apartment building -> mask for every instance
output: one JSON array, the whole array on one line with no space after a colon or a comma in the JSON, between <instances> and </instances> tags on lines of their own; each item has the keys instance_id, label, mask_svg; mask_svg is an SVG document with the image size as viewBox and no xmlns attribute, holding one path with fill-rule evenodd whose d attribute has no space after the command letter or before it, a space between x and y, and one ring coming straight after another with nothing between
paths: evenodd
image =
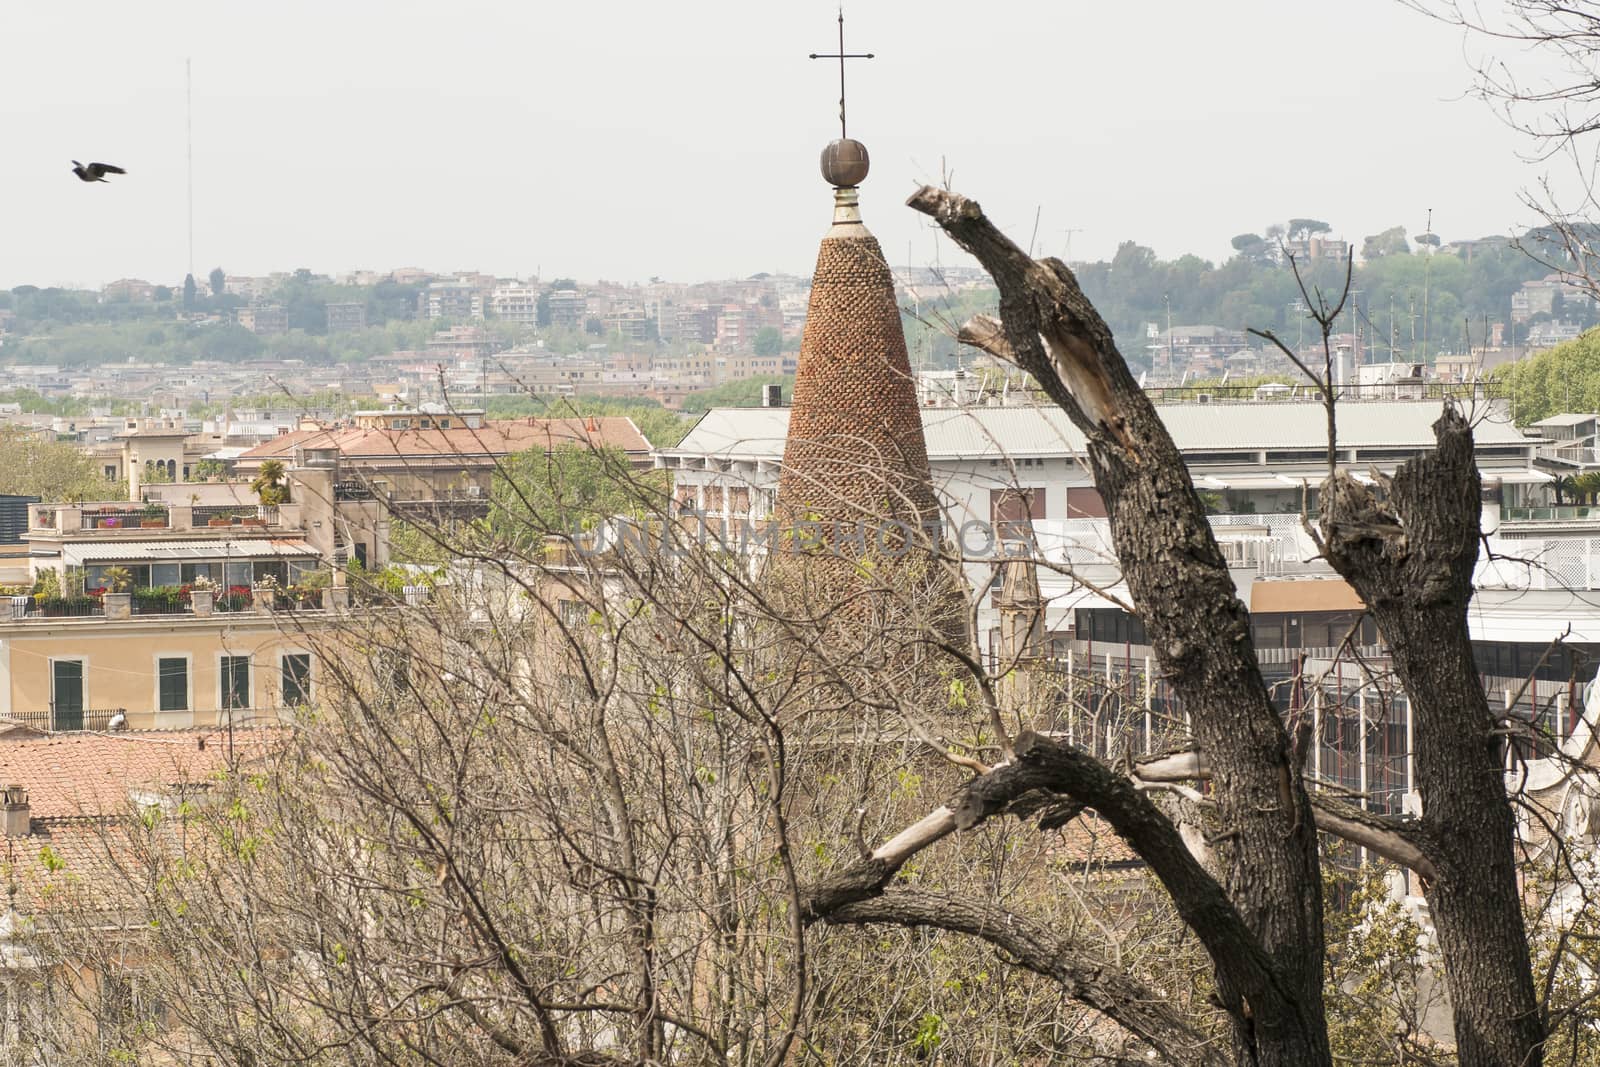
<instances>
[{"instance_id":1,"label":"apartment building","mask_svg":"<svg viewBox=\"0 0 1600 1067\"><path fill-rule=\"evenodd\" d=\"M454 279L430 282L418 298L419 312L422 317L430 319L471 320L480 320L485 317L486 293L483 287L471 281Z\"/></svg>"},{"instance_id":2,"label":"apartment building","mask_svg":"<svg viewBox=\"0 0 1600 1067\"><path fill-rule=\"evenodd\" d=\"M494 317L507 321L533 325L537 325L539 299L542 289L536 285L518 284L496 286L491 295L491 305Z\"/></svg>"},{"instance_id":3,"label":"apartment building","mask_svg":"<svg viewBox=\"0 0 1600 1067\"><path fill-rule=\"evenodd\" d=\"M254 305L237 309L235 314L238 325L258 335L266 336L286 333L289 328L288 312L280 305Z\"/></svg>"},{"instance_id":4,"label":"apartment building","mask_svg":"<svg viewBox=\"0 0 1600 1067\"><path fill-rule=\"evenodd\" d=\"M182 727L269 717L311 701L329 641L335 641L350 600L342 569L352 558L379 567L387 556L387 519L376 502L338 500L328 471L303 468L289 477L291 502L272 507L237 503L49 503L30 505L26 541L33 591L13 592L0 606L0 720L51 730ZM130 580L126 592L111 588L119 571ZM244 487L200 486L215 495Z\"/></svg>"},{"instance_id":5,"label":"apartment building","mask_svg":"<svg viewBox=\"0 0 1600 1067\"><path fill-rule=\"evenodd\" d=\"M325 308L327 332L331 334L355 332L365 329L367 324L365 303L357 302L328 303Z\"/></svg>"}]
</instances>

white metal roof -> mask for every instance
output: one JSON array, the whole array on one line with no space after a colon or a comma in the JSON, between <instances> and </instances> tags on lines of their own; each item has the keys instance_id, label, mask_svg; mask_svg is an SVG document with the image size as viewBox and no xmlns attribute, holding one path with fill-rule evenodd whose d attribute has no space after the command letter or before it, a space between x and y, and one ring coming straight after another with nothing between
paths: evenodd
<instances>
[{"instance_id":1,"label":"white metal roof","mask_svg":"<svg viewBox=\"0 0 1600 1067\"><path fill-rule=\"evenodd\" d=\"M1551 416L1533 423L1532 426L1545 427L1565 427L1574 426L1593 421L1598 417L1594 414L1572 413L1564 413Z\"/></svg>"},{"instance_id":2,"label":"white metal roof","mask_svg":"<svg viewBox=\"0 0 1600 1067\"><path fill-rule=\"evenodd\" d=\"M64 559L80 562L111 561L169 561L316 557L321 554L312 546L301 540L262 539L258 540L220 540L127 543L103 542L70 544L63 546Z\"/></svg>"},{"instance_id":3,"label":"white metal roof","mask_svg":"<svg viewBox=\"0 0 1600 1067\"><path fill-rule=\"evenodd\" d=\"M951 459L1082 454L1085 439L1059 408L1025 407L923 408L922 414L928 453L931 459ZM1181 451L1278 450L1325 448L1325 414L1318 402L1234 403L1161 405L1157 409ZM788 408L719 408L707 412L678 446L660 451L664 455L717 456L727 458L780 459L790 414ZM1441 412L1440 401L1351 401L1337 405L1340 448L1431 448L1434 443L1432 426ZM1474 415L1477 446L1510 445L1532 446L1535 442L1513 426L1503 407L1484 404Z\"/></svg>"}]
</instances>

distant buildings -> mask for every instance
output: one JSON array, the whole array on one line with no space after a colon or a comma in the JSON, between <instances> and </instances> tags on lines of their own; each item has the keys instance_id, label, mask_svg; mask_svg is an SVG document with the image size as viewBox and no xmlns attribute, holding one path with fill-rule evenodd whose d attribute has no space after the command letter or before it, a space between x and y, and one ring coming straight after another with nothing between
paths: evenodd
<instances>
[{"instance_id":1,"label":"distant buildings","mask_svg":"<svg viewBox=\"0 0 1600 1067\"><path fill-rule=\"evenodd\" d=\"M137 279L123 279L106 284L101 291L101 303L151 303L155 301L157 286L149 282Z\"/></svg>"},{"instance_id":2,"label":"distant buildings","mask_svg":"<svg viewBox=\"0 0 1600 1067\"><path fill-rule=\"evenodd\" d=\"M429 319L445 319L457 321L480 320L485 317L485 292L478 285L462 280L431 281L418 298L419 316Z\"/></svg>"},{"instance_id":3,"label":"distant buildings","mask_svg":"<svg viewBox=\"0 0 1600 1067\"><path fill-rule=\"evenodd\" d=\"M581 329L587 317L588 311L587 301L583 294L574 289L562 289L549 292L547 298L551 326L568 329Z\"/></svg>"},{"instance_id":4,"label":"distant buildings","mask_svg":"<svg viewBox=\"0 0 1600 1067\"><path fill-rule=\"evenodd\" d=\"M225 278L224 289L225 294L239 297L252 302L260 300L268 295L278 284L272 277L257 277L238 275L230 275Z\"/></svg>"},{"instance_id":5,"label":"distant buildings","mask_svg":"<svg viewBox=\"0 0 1600 1067\"><path fill-rule=\"evenodd\" d=\"M494 317L506 321L532 325L537 325L539 297L542 291L539 286L519 283L496 286L491 295L491 305Z\"/></svg>"},{"instance_id":6,"label":"distant buildings","mask_svg":"<svg viewBox=\"0 0 1600 1067\"><path fill-rule=\"evenodd\" d=\"M1201 375L1213 372L1220 373L1227 369L1230 358L1251 348L1243 331L1203 324L1198 325L1175 326L1169 331L1153 331L1146 346L1152 366L1158 374L1179 375L1185 371Z\"/></svg>"},{"instance_id":7,"label":"distant buildings","mask_svg":"<svg viewBox=\"0 0 1600 1067\"><path fill-rule=\"evenodd\" d=\"M326 331L331 334L360 331L366 328L366 307L365 303L352 302L348 303L330 303L326 305Z\"/></svg>"},{"instance_id":8,"label":"distant buildings","mask_svg":"<svg viewBox=\"0 0 1600 1067\"><path fill-rule=\"evenodd\" d=\"M287 312L281 305L253 305L236 310L236 320L240 326L260 336L276 335L286 333L290 326Z\"/></svg>"},{"instance_id":9,"label":"distant buildings","mask_svg":"<svg viewBox=\"0 0 1600 1067\"><path fill-rule=\"evenodd\" d=\"M1593 296L1582 287L1565 280L1558 272L1541 279L1524 282L1518 291L1513 294L1511 302L1512 322L1523 323L1536 316L1543 315L1559 318L1570 314L1585 315L1592 311L1594 304Z\"/></svg>"}]
</instances>

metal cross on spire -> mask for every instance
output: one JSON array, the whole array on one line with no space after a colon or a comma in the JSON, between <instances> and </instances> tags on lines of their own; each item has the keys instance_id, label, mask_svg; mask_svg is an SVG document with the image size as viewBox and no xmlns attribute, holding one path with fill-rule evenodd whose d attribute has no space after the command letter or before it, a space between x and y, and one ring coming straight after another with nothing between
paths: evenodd
<instances>
[{"instance_id":1,"label":"metal cross on spire","mask_svg":"<svg viewBox=\"0 0 1600 1067\"><path fill-rule=\"evenodd\" d=\"M847 139L846 126L845 91L845 60L853 58L871 59L876 57L871 53L846 53L844 46L843 16L841 7L838 17L839 41L839 49L837 53L825 54L813 53L809 54L809 59L828 58L835 58L839 60L840 74L840 105L841 139Z\"/></svg>"}]
</instances>

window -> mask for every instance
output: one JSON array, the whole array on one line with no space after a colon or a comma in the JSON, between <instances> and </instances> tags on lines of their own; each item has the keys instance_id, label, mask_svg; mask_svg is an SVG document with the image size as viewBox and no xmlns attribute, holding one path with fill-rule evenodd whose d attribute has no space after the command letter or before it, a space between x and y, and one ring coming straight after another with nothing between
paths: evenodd
<instances>
[{"instance_id":1,"label":"window","mask_svg":"<svg viewBox=\"0 0 1600 1067\"><path fill-rule=\"evenodd\" d=\"M1002 539L1031 539L1028 520L1042 520L1046 519L1045 490L1041 488L1008 488L999 490L990 490L990 502L991 518L997 536Z\"/></svg>"},{"instance_id":2,"label":"window","mask_svg":"<svg viewBox=\"0 0 1600 1067\"><path fill-rule=\"evenodd\" d=\"M285 706L297 706L310 704L311 698L311 656L305 653L284 654L281 663L281 691L282 701Z\"/></svg>"},{"instance_id":3,"label":"window","mask_svg":"<svg viewBox=\"0 0 1600 1067\"><path fill-rule=\"evenodd\" d=\"M105 465L103 471L105 480L110 481L117 481L116 473L117 467L113 465Z\"/></svg>"},{"instance_id":4,"label":"window","mask_svg":"<svg viewBox=\"0 0 1600 1067\"><path fill-rule=\"evenodd\" d=\"M162 657L157 660L158 688L158 711L189 711L189 662L187 657Z\"/></svg>"},{"instance_id":5,"label":"window","mask_svg":"<svg viewBox=\"0 0 1600 1067\"><path fill-rule=\"evenodd\" d=\"M1075 636L1080 640L1118 644L1145 645L1149 643L1142 620L1117 609L1075 609Z\"/></svg>"},{"instance_id":6,"label":"window","mask_svg":"<svg viewBox=\"0 0 1600 1067\"><path fill-rule=\"evenodd\" d=\"M220 683L219 706L224 709L247 708L251 706L250 663L248 656L225 656L220 657Z\"/></svg>"},{"instance_id":7,"label":"window","mask_svg":"<svg viewBox=\"0 0 1600 1067\"><path fill-rule=\"evenodd\" d=\"M60 659L52 661L52 701L53 725L55 730L78 730L83 728L83 713L85 704L84 661L80 659Z\"/></svg>"}]
</instances>

